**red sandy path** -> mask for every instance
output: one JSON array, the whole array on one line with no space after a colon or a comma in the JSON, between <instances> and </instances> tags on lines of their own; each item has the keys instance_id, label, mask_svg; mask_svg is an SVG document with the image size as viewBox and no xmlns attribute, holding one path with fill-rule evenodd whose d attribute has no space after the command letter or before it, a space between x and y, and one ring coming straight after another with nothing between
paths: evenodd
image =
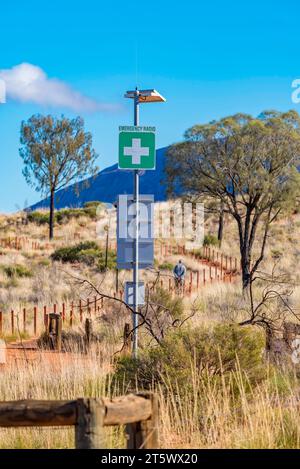
<instances>
[{"instance_id":1,"label":"red sandy path","mask_svg":"<svg viewBox=\"0 0 300 469\"><path fill-rule=\"evenodd\" d=\"M51 368L59 369L63 366L72 362L77 361L75 362L82 361L86 362L90 359L85 355L78 353L65 353L53 351L41 350L37 348L37 340L27 340L22 343L11 343L7 344L6 364L9 365L16 363L20 364L28 362L32 362L36 361L38 362L42 361L43 363L47 362Z\"/></svg>"}]
</instances>

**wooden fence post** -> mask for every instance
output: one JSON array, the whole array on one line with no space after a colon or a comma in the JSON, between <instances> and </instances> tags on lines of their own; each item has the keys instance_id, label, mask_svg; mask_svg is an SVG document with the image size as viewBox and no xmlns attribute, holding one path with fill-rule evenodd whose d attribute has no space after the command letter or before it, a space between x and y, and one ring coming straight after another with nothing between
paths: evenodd
<instances>
[{"instance_id":1,"label":"wooden fence post","mask_svg":"<svg viewBox=\"0 0 300 469\"><path fill-rule=\"evenodd\" d=\"M47 306L44 306L44 325L46 330L47 330L48 324L48 319L47 310Z\"/></svg>"},{"instance_id":2,"label":"wooden fence post","mask_svg":"<svg viewBox=\"0 0 300 469\"><path fill-rule=\"evenodd\" d=\"M129 424L126 426L126 430L128 437L127 449L155 449L159 448L159 439L158 430L159 420L158 397L155 393L146 392L144 393L139 393L138 395L145 398L150 400L152 409L151 415L150 419L140 422Z\"/></svg>"},{"instance_id":3,"label":"wooden fence post","mask_svg":"<svg viewBox=\"0 0 300 469\"><path fill-rule=\"evenodd\" d=\"M11 310L11 333L14 334L14 312L15 311Z\"/></svg>"},{"instance_id":4,"label":"wooden fence post","mask_svg":"<svg viewBox=\"0 0 300 469\"><path fill-rule=\"evenodd\" d=\"M105 441L103 428L105 411L105 405L101 399L85 398L77 400L77 421L75 427L75 445L76 449L105 449Z\"/></svg>"},{"instance_id":5,"label":"wooden fence post","mask_svg":"<svg viewBox=\"0 0 300 469\"><path fill-rule=\"evenodd\" d=\"M69 320L69 324L71 328L73 324L73 303L72 301L71 306Z\"/></svg>"},{"instance_id":6,"label":"wooden fence post","mask_svg":"<svg viewBox=\"0 0 300 469\"><path fill-rule=\"evenodd\" d=\"M23 308L23 332L26 333L26 308Z\"/></svg>"},{"instance_id":7,"label":"wooden fence post","mask_svg":"<svg viewBox=\"0 0 300 469\"><path fill-rule=\"evenodd\" d=\"M33 313L34 317L33 316L34 328L34 334L36 337L37 333L37 308L35 305Z\"/></svg>"},{"instance_id":8,"label":"wooden fence post","mask_svg":"<svg viewBox=\"0 0 300 469\"><path fill-rule=\"evenodd\" d=\"M92 321L90 318L86 318L85 321L85 333L86 349L86 353L89 351L91 342L92 330Z\"/></svg>"},{"instance_id":9,"label":"wooden fence post","mask_svg":"<svg viewBox=\"0 0 300 469\"><path fill-rule=\"evenodd\" d=\"M61 351L62 339L62 318L60 314L54 313L50 313L49 318L48 333L53 349L58 350L56 351Z\"/></svg>"}]
</instances>

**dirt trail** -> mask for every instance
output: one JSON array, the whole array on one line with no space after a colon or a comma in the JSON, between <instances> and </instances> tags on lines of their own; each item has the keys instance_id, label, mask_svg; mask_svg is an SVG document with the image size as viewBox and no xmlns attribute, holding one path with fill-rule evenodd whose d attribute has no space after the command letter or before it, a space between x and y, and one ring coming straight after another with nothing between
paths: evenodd
<instances>
[{"instance_id":1,"label":"dirt trail","mask_svg":"<svg viewBox=\"0 0 300 469\"><path fill-rule=\"evenodd\" d=\"M86 362L90 360L88 356L77 353L68 353L44 350L37 349L37 339L32 339L21 342L15 342L7 344L6 365L30 363L35 362L40 362L47 363L51 369L59 370L66 365L72 362Z\"/></svg>"}]
</instances>

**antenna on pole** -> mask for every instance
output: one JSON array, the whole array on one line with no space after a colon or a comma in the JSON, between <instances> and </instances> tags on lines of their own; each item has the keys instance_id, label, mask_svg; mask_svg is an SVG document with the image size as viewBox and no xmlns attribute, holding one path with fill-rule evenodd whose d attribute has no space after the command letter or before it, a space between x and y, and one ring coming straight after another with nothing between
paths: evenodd
<instances>
[{"instance_id":1,"label":"antenna on pole","mask_svg":"<svg viewBox=\"0 0 300 469\"><path fill-rule=\"evenodd\" d=\"M136 40L135 47L135 75L136 91L138 88L138 43Z\"/></svg>"}]
</instances>

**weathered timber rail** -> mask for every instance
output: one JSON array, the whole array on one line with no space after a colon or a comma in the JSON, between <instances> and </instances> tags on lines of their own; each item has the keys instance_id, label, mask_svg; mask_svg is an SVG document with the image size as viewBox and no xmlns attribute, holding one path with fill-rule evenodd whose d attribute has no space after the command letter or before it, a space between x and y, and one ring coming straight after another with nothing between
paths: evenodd
<instances>
[{"instance_id":1,"label":"weathered timber rail","mask_svg":"<svg viewBox=\"0 0 300 469\"><path fill-rule=\"evenodd\" d=\"M44 400L27 400L0 402L0 427L75 426L75 448L80 449L105 449L105 438L103 427L107 426L126 425L127 449L137 449L141 448L150 449L158 448L158 400L156 395L152 393L142 393L135 395L131 394L110 400L105 398L82 398L74 400L62 400L58 401Z\"/></svg>"}]
</instances>

